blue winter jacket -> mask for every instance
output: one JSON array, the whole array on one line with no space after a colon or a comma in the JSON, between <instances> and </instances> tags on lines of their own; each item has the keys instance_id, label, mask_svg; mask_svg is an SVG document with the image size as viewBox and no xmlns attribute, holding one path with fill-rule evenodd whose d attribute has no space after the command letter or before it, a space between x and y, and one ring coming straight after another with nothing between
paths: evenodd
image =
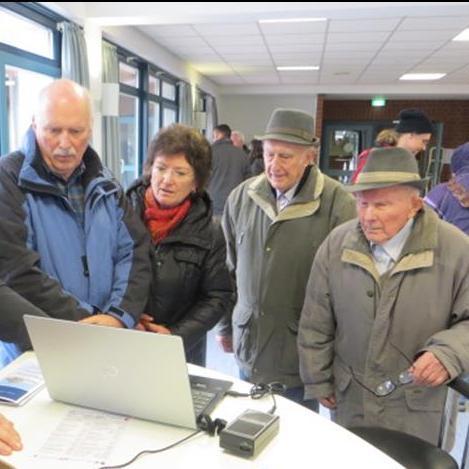
<instances>
[{"instance_id":1,"label":"blue winter jacket","mask_svg":"<svg viewBox=\"0 0 469 469\"><path fill-rule=\"evenodd\" d=\"M34 134L30 129L26 137L23 150L0 158L0 244L1 250L0 277L6 280L9 285L40 308L48 311L41 302L50 302L46 292L50 288L51 278L57 280L65 297L71 296L77 299L80 307L90 313L107 313L119 319L129 328L135 325L146 304L150 284L149 239L145 228L128 204L120 186L102 166L98 156L91 147L87 148L83 160L86 169L82 176L85 189L85 204L84 227L73 210L68 200L51 181L37 146ZM15 282L15 274L22 279ZM52 288L51 295L58 295Z\"/></svg>"}]
</instances>

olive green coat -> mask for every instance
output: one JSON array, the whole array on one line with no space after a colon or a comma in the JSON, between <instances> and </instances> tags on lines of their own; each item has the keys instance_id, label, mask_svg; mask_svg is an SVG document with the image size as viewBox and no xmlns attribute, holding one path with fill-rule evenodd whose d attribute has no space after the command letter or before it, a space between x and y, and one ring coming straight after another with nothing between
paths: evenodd
<instances>
[{"instance_id":1,"label":"olive green coat","mask_svg":"<svg viewBox=\"0 0 469 469\"><path fill-rule=\"evenodd\" d=\"M241 370L252 382L264 382L281 381L290 387L302 385L299 373L296 340L301 309L303 304L306 284L314 256L320 244L334 227L355 216L355 205L353 197L346 193L340 184L321 173L317 168L313 167L290 204L277 215L275 195L265 176L261 175L246 181L236 188L229 196L223 218L223 226L227 241L228 266L236 277L237 293L237 302L224 330L225 335L232 333L236 359Z\"/></svg>"}]
</instances>

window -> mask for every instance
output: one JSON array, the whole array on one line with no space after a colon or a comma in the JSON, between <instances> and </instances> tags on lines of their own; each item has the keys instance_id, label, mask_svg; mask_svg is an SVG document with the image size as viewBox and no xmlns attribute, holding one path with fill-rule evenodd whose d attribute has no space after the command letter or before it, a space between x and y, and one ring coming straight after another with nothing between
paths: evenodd
<instances>
[{"instance_id":1,"label":"window","mask_svg":"<svg viewBox=\"0 0 469 469\"><path fill-rule=\"evenodd\" d=\"M162 94L163 98L173 101L177 100L176 99L176 86L163 80L162 85Z\"/></svg>"},{"instance_id":2,"label":"window","mask_svg":"<svg viewBox=\"0 0 469 469\"><path fill-rule=\"evenodd\" d=\"M177 118L177 114L175 109L167 108L165 108L163 112L163 126L165 127L172 124L176 122Z\"/></svg>"},{"instance_id":3,"label":"window","mask_svg":"<svg viewBox=\"0 0 469 469\"><path fill-rule=\"evenodd\" d=\"M149 117L148 115L149 121L149 127L148 131L149 139L150 141L156 134L160 128L160 104L155 102L150 101L148 111Z\"/></svg>"},{"instance_id":4,"label":"window","mask_svg":"<svg viewBox=\"0 0 469 469\"><path fill-rule=\"evenodd\" d=\"M177 122L178 114L178 107L176 79L128 51L117 46L119 59L120 105L119 116L121 140L122 166L121 182L125 188L136 178L140 175L149 142L157 133L161 127Z\"/></svg>"},{"instance_id":5,"label":"window","mask_svg":"<svg viewBox=\"0 0 469 469\"><path fill-rule=\"evenodd\" d=\"M139 83L139 72L138 68L134 67L122 62L119 62L119 83L130 86L138 89Z\"/></svg>"},{"instance_id":6,"label":"window","mask_svg":"<svg viewBox=\"0 0 469 469\"><path fill-rule=\"evenodd\" d=\"M54 59L53 34L52 30L6 9L0 7L0 42L31 53L51 59Z\"/></svg>"},{"instance_id":7,"label":"window","mask_svg":"<svg viewBox=\"0 0 469 469\"><path fill-rule=\"evenodd\" d=\"M60 34L57 30L57 23L63 19L32 2L2 2L0 8L0 150L0 154L5 154L18 148L26 131L30 124L35 104L39 91L54 79L60 76L59 46Z\"/></svg>"},{"instance_id":8,"label":"window","mask_svg":"<svg viewBox=\"0 0 469 469\"><path fill-rule=\"evenodd\" d=\"M6 102L9 143L10 149L20 148L21 140L31 123L34 104L41 89L53 81L53 77L8 65L7 64L5 68Z\"/></svg>"},{"instance_id":9,"label":"window","mask_svg":"<svg viewBox=\"0 0 469 469\"><path fill-rule=\"evenodd\" d=\"M150 74L149 77L148 91L149 93L157 96L160 95L160 81L157 77Z\"/></svg>"},{"instance_id":10,"label":"window","mask_svg":"<svg viewBox=\"0 0 469 469\"><path fill-rule=\"evenodd\" d=\"M138 118L138 98L121 93L119 103L120 144L121 160L121 181L124 187L128 187L132 181L138 177Z\"/></svg>"}]
</instances>

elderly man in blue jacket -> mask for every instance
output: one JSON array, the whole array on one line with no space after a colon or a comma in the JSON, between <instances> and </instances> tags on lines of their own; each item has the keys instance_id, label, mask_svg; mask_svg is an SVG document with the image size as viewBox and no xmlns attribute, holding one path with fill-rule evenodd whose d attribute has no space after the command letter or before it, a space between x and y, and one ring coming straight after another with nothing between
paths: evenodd
<instances>
[{"instance_id":1,"label":"elderly man in blue jacket","mask_svg":"<svg viewBox=\"0 0 469 469\"><path fill-rule=\"evenodd\" d=\"M133 328L145 306L150 278L149 247L146 231L127 203L120 186L103 166L97 154L89 145L92 122L91 102L87 91L72 81L62 79L54 82L41 92L31 127L26 136L23 148L0 159L0 277L10 287L34 305L52 316L84 321L93 324Z\"/></svg>"}]
</instances>

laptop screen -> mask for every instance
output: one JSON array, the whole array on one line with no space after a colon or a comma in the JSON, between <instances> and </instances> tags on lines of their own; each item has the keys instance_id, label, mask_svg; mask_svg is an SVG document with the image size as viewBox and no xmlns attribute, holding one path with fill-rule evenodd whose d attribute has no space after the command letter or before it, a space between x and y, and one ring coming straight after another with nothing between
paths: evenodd
<instances>
[{"instance_id":1,"label":"laptop screen","mask_svg":"<svg viewBox=\"0 0 469 469\"><path fill-rule=\"evenodd\" d=\"M158 334L120 328L105 327L49 318L25 315L25 323L41 368L49 394L55 400L139 418L196 429L196 418L182 340L179 336ZM220 391L218 398L224 396ZM228 389L232 383L227 382Z\"/></svg>"}]
</instances>

